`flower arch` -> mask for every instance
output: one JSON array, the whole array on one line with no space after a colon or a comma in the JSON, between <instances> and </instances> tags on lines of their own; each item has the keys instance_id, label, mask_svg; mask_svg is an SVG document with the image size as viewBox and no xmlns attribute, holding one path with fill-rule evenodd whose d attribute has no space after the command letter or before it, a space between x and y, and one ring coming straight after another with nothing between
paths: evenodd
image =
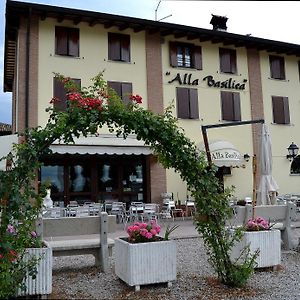
<instances>
[{"instance_id":1,"label":"flower arch","mask_svg":"<svg viewBox=\"0 0 300 300\"><path fill-rule=\"evenodd\" d=\"M219 182L214 175L216 170L212 167L208 166L203 153L199 153L196 145L185 136L183 129L177 126L177 119L173 117L170 107L160 116L139 106L142 100L139 95L131 96L131 103L125 105L113 90L109 89L101 74L92 79L93 84L89 87L80 89L68 78L56 73L57 78L63 82L67 91L68 106L66 111L57 111L52 107L46 108L50 115L47 124L43 127L31 128L21 135L23 142L16 145L12 160L12 169L8 172L0 172L0 198L2 202L1 243L7 234L7 227L13 219L34 225L34 221L38 214L42 198L36 191L36 170L40 165L39 160L41 156L50 152L49 147L57 138L67 143L72 143L74 137L85 136L89 134L94 134L105 125L118 136L126 137L130 134L135 133L138 140L142 140L151 148L165 168L173 168L187 184L192 195L195 199L198 215L195 220L195 225L200 234L202 234L209 255L209 259L221 282L231 286L241 285L245 283L253 270L253 266L248 263L247 268L238 266L231 262L229 254L233 241L238 239L241 234L237 232L232 238L225 229L225 221L231 216L231 210L228 204L229 191L220 191ZM53 98L50 103L54 103L60 99ZM0 249L4 248L2 243ZM21 250L22 245L18 245Z\"/></svg>"}]
</instances>

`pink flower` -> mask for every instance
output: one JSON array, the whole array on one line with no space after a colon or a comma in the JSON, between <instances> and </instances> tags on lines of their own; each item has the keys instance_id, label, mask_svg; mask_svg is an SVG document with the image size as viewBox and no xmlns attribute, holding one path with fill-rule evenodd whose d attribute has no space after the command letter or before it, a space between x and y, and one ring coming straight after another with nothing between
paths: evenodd
<instances>
[{"instance_id":1,"label":"pink flower","mask_svg":"<svg viewBox=\"0 0 300 300\"><path fill-rule=\"evenodd\" d=\"M157 235L160 231L161 229L159 225L154 221L152 221L148 224L144 222L136 222L132 225L127 227L127 232L129 236L129 241L132 242L138 243L139 242L144 242L155 241L157 237Z\"/></svg>"},{"instance_id":2,"label":"pink flower","mask_svg":"<svg viewBox=\"0 0 300 300\"><path fill-rule=\"evenodd\" d=\"M153 227L150 231L151 234L155 236L157 233L157 232Z\"/></svg>"},{"instance_id":3,"label":"pink flower","mask_svg":"<svg viewBox=\"0 0 300 300\"><path fill-rule=\"evenodd\" d=\"M254 219L249 219L246 225L246 230L249 231L253 231L268 230L270 229L270 225L268 221L261 217L257 217Z\"/></svg>"},{"instance_id":4,"label":"pink flower","mask_svg":"<svg viewBox=\"0 0 300 300\"><path fill-rule=\"evenodd\" d=\"M37 235L36 231L32 231L31 234L32 237L35 238L37 237Z\"/></svg>"},{"instance_id":5,"label":"pink flower","mask_svg":"<svg viewBox=\"0 0 300 300\"><path fill-rule=\"evenodd\" d=\"M16 232L16 230L13 225L9 224L8 224L7 228L7 232L11 234L15 234Z\"/></svg>"},{"instance_id":6,"label":"pink flower","mask_svg":"<svg viewBox=\"0 0 300 300\"><path fill-rule=\"evenodd\" d=\"M150 239L154 236L149 232L148 231L145 235L145 237L148 239Z\"/></svg>"}]
</instances>

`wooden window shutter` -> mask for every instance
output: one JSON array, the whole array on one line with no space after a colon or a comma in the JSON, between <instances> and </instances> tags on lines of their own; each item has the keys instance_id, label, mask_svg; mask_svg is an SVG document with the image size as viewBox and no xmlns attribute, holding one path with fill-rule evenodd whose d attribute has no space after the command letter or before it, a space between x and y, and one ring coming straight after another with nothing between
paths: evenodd
<instances>
[{"instance_id":1,"label":"wooden window shutter","mask_svg":"<svg viewBox=\"0 0 300 300\"><path fill-rule=\"evenodd\" d=\"M54 103L54 108L58 111L65 111L67 107L67 99L66 95L67 91L64 87L64 85L61 81L56 78L54 78L53 83L53 96L59 99L59 101L55 102ZM73 78L70 80L74 81L75 84L78 88L79 90L81 87L81 79L75 79Z\"/></svg>"},{"instance_id":2,"label":"wooden window shutter","mask_svg":"<svg viewBox=\"0 0 300 300\"><path fill-rule=\"evenodd\" d=\"M237 72L236 59L236 51L233 49L219 48L220 64L220 71L226 73L231 73L233 74Z\"/></svg>"},{"instance_id":3,"label":"wooden window shutter","mask_svg":"<svg viewBox=\"0 0 300 300\"><path fill-rule=\"evenodd\" d=\"M233 98L233 112L234 110L233 117L233 121L241 121L241 115L240 98L240 94L235 92L235 93L232 94Z\"/></svg>"},{"instance_id":4,"label":"wooden window shutter","mask_svg":"<svg viewBox=\"0 0 300 300\"><path fill-rule=\"evenodd\" d=\"M123 83L121 84L122 94L122 99L125 104L127 104L131 102L130 97L132 94L132 83Z\"/></svg>"},{"instance_id":5,"label":"wooden window shutter","mask_svg":"<svg viewBox=\"0 0 300 300\"><path fill-rule=\"evenodd\" d=\"M202 70L202 50L201 46L195 46L193 50L193 67L197 69L198 70Z\"/></svg>"},{"instance_id":6,"label":"wooden window shutter","mask_svg":"<svg viewBox=\"0 0 300 300\"><path fill-rule=\"evenodd\" d=\"M75 84L78 88L79 90L81 87L81 79L71 79L73 80Z\"/></svg>"},{"instance_id":7,"label":"wooden window shutter","mask_svg":"<svg viewBox=\"0 0 300 300\"><path fill-rule=\"evenodd\" d=\"M273 117L273 122L276 123L280 123L281 119L282 119L281 116L282 115L281 112L281 97L278 97L272 96L272 101Z\"/></svg>"},{"instance_id":8,"label":"wooden window shutter","mask_svg":"<svg viewBox=\"0 0 300 300\"><path fill-rule=\"evenodd\" d=\"M108 36L108 59L111 60L119 60L121 59L120 54L121 56L120 49L121 46L120 43L119 35L114 33L110 33L109 31Z\"/></svg>"},{"instance_id":9,"label":"wooden window shutter","mask_svg":"<svg viewBox=\"0 0 300 300\"><path fill-rule=\"evenodd\" d=\"M225 73L229 73L230 71L230 55L227 50L227 49L220 48L219 50L220 60L220 71Z\"/></svg>"},{"instance_id":10,"label":"wooden window shutter","mask_svg":"<svg viewBox=\"0 0 300 300\"><path fill-rule=\"evenodd\" d=\"M65 111L67 107L67 104L66 91L64 87L64 85L59 79L55 78L54 77L53 84L53 96L56 98L58 98L58 101L55 101L54 104L54 109L58 111Z\"/></svg>"},{"instance_id":11,"label":"wooden window shutter","mask_svg":"<svg viewBox=\"0 0 300 300\"><path fill-rule=\"evenodd\" d=\"M225 92L221 91L221 104L222 116L222 120L231 121L235 120L234 119L234 115L233 100L233 96L231 92Z\"/></svg>"},{"instance_id":12,"label":"wooden window shutter","mask_svg":"<svg viewBox=\"0 0 300 300\"><path fill-rule=\"evenodd\" d=\"M177 100L177 114L178 118L187 119L189 119L189 89L187 88L176 88Z\"/></svg>"},{"instance_id":13,"label":"wooden window shutter","mask_svg":"<svg viewBox=\"0 0 300 300\"><path fill-rule=\"evenodd\" d=\"M69 34L69 41L68 39L69 45L69 53L68 53L70 56L79 57L79 29L77 28L68 28Z\"/></svg>"},{"instance_id":14,"label":"wooden window shutter","mask_svg":"<svg viewBox=\"0 0 300 300\"><path fill-rule=\"evenodd\" d=\"M236 53L236 50L232 49L229 49L230 55L230 63L231 73L235 74L237 71Z\"/></svg>"},{"instance_id":15,"label":"wooden window shutter","mask_svg":"<svg viewBox=\"0 0 300 300\"><path fill-rule=\"evenodd\" d=\"M121 60L126 62L130 62L130 35L127 35L123 34L125 35L120 35L120 39L121 49L120 48L121 54Z\"/></svg>"},{"instance_id":16,"label":"wooden window shutter","mask_svg":"<svg viewBox=\"0 0 300 300\"><path fill-rule=\"evenodd\" d=\"M283 97L283 101L284 115L284 124L290 124L290 119L289 104L288 97Z\"/></svg>"},{"instance_id":17,"label":"wooden window shutter","mask_svg":"<svg viewBox=\"0 0 300 300\"><path fill-rule=\"evenodd\" d=\"M289 98L285 97L272 96L273 116L273 122L277 124L289 124L290 122L289 110L288 99Z\"/></svg>"},{"instance_id":18,"label":"wooden window shutter","mask_svg":"<svg viewBox=\"0 0 300 300\"><path fill-rule=\"evenodd\" d=\"M282 57L270 55L269 58L270 66L270 70L271 78L277 79L281 79L281 80L285 79L285 73L284 58Z\"/></svg>"},{"instance_id":19,"label":"wooden window shutter","mask_svg":"<svg viewBox=\"0 0 300 300\"><path fill-rule=\"evenodd\" d=\"M55 54L60 55L67 55L68 53L68 35L67 31L65 27L56 26L55 29Z\"/></svg>"},{"instance_id":20,"label":"wooden window shutter","mask_svg":"<svg viewBox=\"0 0 300 300\"><path fill-rule=\"evenodd\" d=\"M271 79L272 78L278 78L278 71L279 65L277 65L277 62L274 56L269 56L270 70Z\"/></svg>"},{"instance_id":21,"label":"wooden window shutter","mask_svg":"<svg viewBox=\"0 0 300 300\"><path fill-rule=\"evenodd\" d=\"M122 97L122 91L121 84L120 82L108 81L107 82L108 87L114 90L119 97Z\"/></svg>"},{"instance_id":22,"label":"wooden window shutter","mask_svg":"<svg viewBox=\"0 0 300 300\"><path fill-rule=\"evenodd\" d=\"M285 78L285 68L284 59L283 57L279 57L280 73L280 79L284 80Z\"/></svg>"},{"instance_id":23,"label":"wooden window shutter","mask_svg":"<svg viewBox=\"0 0 300 300\"><path fill-rule=\"evenodd\" d=\"M189 89L189 104L190 118L193 119L199 119L199 115L198 100L198 90L196 89Z\"/></svg>"},{"instance_id":24,"label":"wooden window shutter","mask_svg":"<svg viewBox=\"0 0 300 300\"><path fill-rule=\"evenodd\" d=\"M169 43L170 59L170 64L172 67L176 67L178 66L177 59L177 44L175 42L171 42Z\"/></svg>"}]
</instances>

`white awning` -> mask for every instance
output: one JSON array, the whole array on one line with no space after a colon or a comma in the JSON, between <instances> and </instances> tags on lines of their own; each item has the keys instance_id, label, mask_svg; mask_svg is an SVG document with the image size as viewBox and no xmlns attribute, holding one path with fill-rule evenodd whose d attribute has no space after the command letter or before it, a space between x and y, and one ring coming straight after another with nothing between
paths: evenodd
<instances>
[{"instance_id":1,"label":"white awning","mask_svg":"<svg viewBox=\"0 0 300 300\"><path fill-rule=\"evenodd\" d=\"M105 155L103 154L112 155L148 155L152 154L150 147L145 145L143 141L137 140L135 136L131 135L125 139L122 137L117 137L114 135L104 134L100 134L102 135L74 138L75 144L67 144L59 143L58 141L53 143L50 147L53 153L62 154L96 154Z\"/></svg>"},{"instance_id":2,"label":"white awning","mask_svg":"<svg viewBox=\"0 0 300 300\"><path fill-rule=\"evenodd\" d=\"M211 141L209 144L209 148L211 155L213 164L219 167L225 166L226 167L237 167L244 166L245 161L244 160L241 154L236 148L234 145L227 141L223 140L220 140L216 141ZM200 149L205 151L205 148L203 144L201 144Z\"/></svg>"},{"instance_id":3,"label":"white awning","mask_svg":"<svg viewBox=\"0 0 300 300\"><path fill-rule=\"evenodd\" d=\"M0 146L1 144L0 151L0 158L1 158L8 155L12 150L13 144L17 144L18 142L18 138L17 134L12 134L14 135L10 135L0 136ZM0 161L0 170L5 171L6 169L6 159Z\"/></svg>"}]
</instances>

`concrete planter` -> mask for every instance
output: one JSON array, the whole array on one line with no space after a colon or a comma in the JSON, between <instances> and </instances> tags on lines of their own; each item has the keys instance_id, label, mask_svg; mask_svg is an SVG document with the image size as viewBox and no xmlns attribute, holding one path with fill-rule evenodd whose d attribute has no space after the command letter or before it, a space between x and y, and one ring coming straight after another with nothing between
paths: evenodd
<instances>
[{"instance_id":1,"label":"concrete planter","mask_svg":"<svg viewBox=\"0 0 300 300\"><path fill-rule=\"evenodd\" d=\"M176 280L176 245L175 241L160 241L154 242L133 244L126 241L126 238L117 238L115 241L115 272L118 277L131 286L135 286L136 291L140 291L140 285L159 283L168 283L169 288L172 284L172 281Z\"/></svg>"},{"instance_id":2,"label":"concrete planter","mask_svg":"<svg viewBox=\"0 0 300 300\"><path fill-rule=\"evenodd\" d=\"M256 257L257 268L269 267L273 266L277 266L281 264L281 236L279 230L270 230L268 231L261 231L245 232L245 233L241 241L232 247L231 259L234 260L239 257L242 250L249 244L251 254L253 254L258 248L260 252L257 258Z\"/></svg>"},{"instance_id":3,"label":"concrete planter","mask_svg":"<svg viewBox=\"0 0 300 300\"><path fill-rule=\"evenodd\" d=\"M37 272L35 280L31 276L27 276L25 280L26 291L18 290L18 296L35 295L44 295L52 293L52 250L49 246L44 248L30 248L26 249L26 255L24 259L29 259L34 256L41 257L38 263L37 268Z\"/></svg>"}]
</instances>

